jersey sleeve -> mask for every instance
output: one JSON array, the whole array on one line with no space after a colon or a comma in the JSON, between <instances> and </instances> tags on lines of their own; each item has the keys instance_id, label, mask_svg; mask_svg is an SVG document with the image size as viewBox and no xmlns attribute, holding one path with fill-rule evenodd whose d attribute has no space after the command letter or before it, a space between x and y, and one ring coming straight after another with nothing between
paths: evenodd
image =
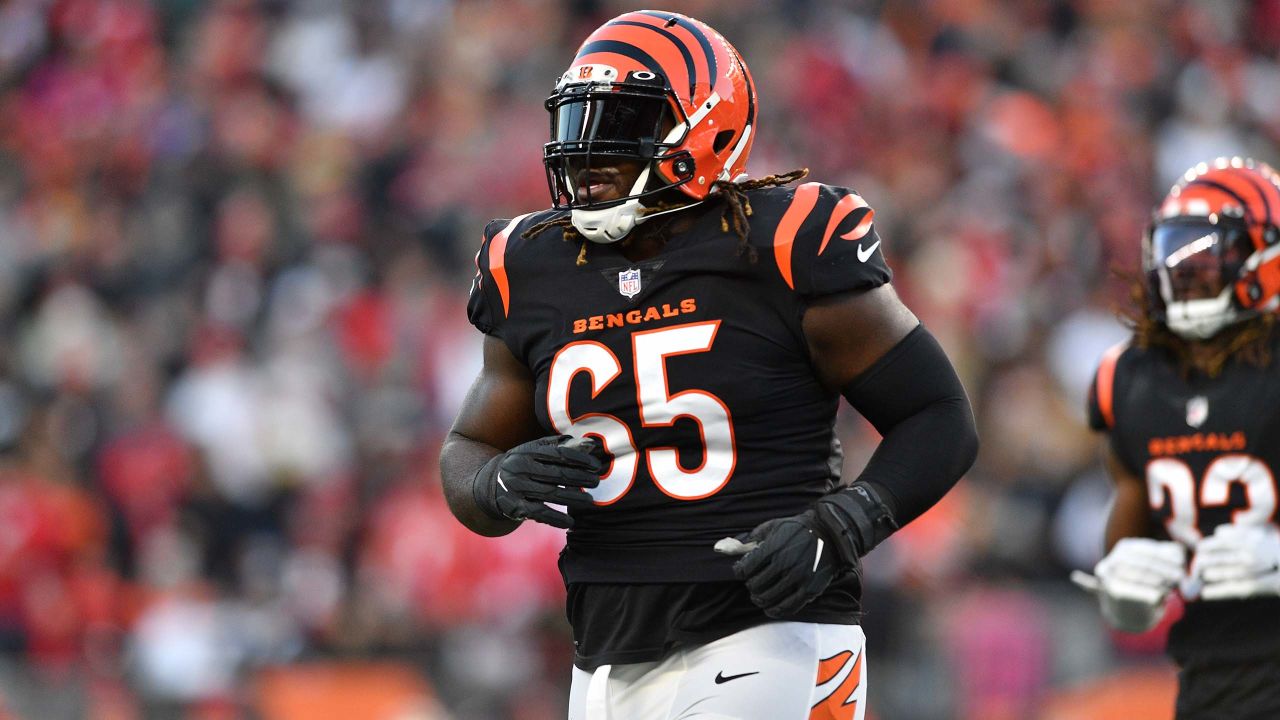
<instances>
[{"instance_id":1,"label":"jersey sleeve","mask_svg":"<svg viewBox=\"0 0 1280 720\"><path fill-rule=\"evenodd\" d=\"M1121 464L1132 473L1139 476L1144 475L1144 462L1141 457L1143 441L1140 433L1136 432L1136 424L1141 423L1143 418L1135 418L1125 414L1122 401L1127 395L1126 383L1130 379L1126 376L1133 372L1133 354L1128 352L1129 344L1125 342L1112 347L1103 355L1089 389L1087 404L1088 421L1091 428L1106 434L1112 453Z\"/></svg>"},{"instance_id":2,"label":"jersey sleeve","mask_svg":"<svg viewBox=\"0 0 1280 720\"><path fill-rule=\"evenodd\" d=\"M793 220L807 203L813 205L799 226L790 255L790 273L796 293L807 300L837 293L874 289L891 281L892 273L884 258L882 241L874 226L874 211L862 197L849 189L812 183L799 186L779 230L784 241L788 216Z\"/></svg>"},{"instance_id":3,"label":"jersey sleeve","mask_svg":"<svg viewBox=\"0 0 1280 720\"><path fill-rule=\"evenodd\" d=\"M485 334L501 337L510 305L510 287L506 272L505 259L507 232L512 222L508 220L493 220L487 224L483 232L481 244L475 257L476 274L472 282L467 308L468 318L472 325Z\"/></svg>"},{"instance_id":4,"label":"jersey sleeve","mask_svg":"<svg viewBox=\"0 0 1280 720\"><path fill-rule=\"evenodd\" d=\"M1120 359L1127 347L1127 343L1120 343L1107 350L1100 361L1089 389L1087 403L1087 413L1089 426L1096 431L1109 432L1115 428L1115 407L1117 370Z\"/></svg>"}]
</instances>

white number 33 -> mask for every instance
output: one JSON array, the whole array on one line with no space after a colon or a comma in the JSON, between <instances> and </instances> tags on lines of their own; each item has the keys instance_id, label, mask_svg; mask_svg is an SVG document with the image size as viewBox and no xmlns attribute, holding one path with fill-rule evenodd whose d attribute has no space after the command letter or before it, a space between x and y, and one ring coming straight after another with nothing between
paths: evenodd
<instances>
[{"instance_id":1,"label":"white number 33","mask_svg":"<svg viewBox=\"0 0 1280 720\"><path fill-rule=\"evenodd\" d=\"M1195 478L1191 469L1185 462L1170 458L1160 458L1150 462L1146 474L1149 498L1153 509L1164 507L1166 494L1170 515L1166 523L1171 538L1193 547L1203 536L1199 526L1199 508L1226 506L1229 502L1231 483L1239 482L1244 487L1247 505L1233 513L1232 522L1239 524L1261 524L1269 521L1276 508L1277 496L1273 474L1260 459L1244 454L1227 454L1216 458L1206 469L1201 484L1197 503Z\"/></svg>"}]
</instances>

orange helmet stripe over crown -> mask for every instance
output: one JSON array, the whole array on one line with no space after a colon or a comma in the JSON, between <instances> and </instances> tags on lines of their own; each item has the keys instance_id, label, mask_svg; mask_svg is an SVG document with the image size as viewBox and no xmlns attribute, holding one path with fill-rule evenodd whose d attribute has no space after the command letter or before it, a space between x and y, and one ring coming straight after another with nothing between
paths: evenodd
<instances>
[{"instance_id":1,"label":"orange helmet stripe over crown","mask_svg":"<svg viewBox=\"0 0 1280 720\"><path fill-rule=\"evenodd\" d=\"M731 62L726 49L728 44L722 37L716 36L717 43L708 36L709 28L681 15L655 11L639 11L638 15L649 17L662 24L664 28L670 28L672 33L681 38L690 50L693 57L701 61L702 77L707 79L708 91L719 91L721 83L719 70L722 65L728 66ZM691 86L690 96L696 98L697 92L692 89L694 82Z\"/></svg>"},{"instance_id":2,"label":"orange helmet stripe over crown","mask_svg":"<svg viewBox=\"0 0 1280 720\"><path fill-rule=\"evenodd\" d=\"M616 20L605 25L609 39L628 44L638 49L642 43L646 44L654 64L646 68L664 76L674 89L688 88L688 97L693 97L700 72L689 47L681 38L662 27L660 23L651 23L634 20ZM644 43L655 35L664 38L666 42ZM706 78L706 70L704 61L701 78ZM589 61L580 54L579 62Z\"/></svg>"},{"instance_id":3,"label":"orange helmet stripe over crown","mask_svg":"<svg viewBox=\"0 0 1280 720\"><path fill-rule=\"evenodd\" d=\"M1280 219L1280 191L1275 174L1267 165L1237 158L1217 160L1213 165L1202 165L1192 169L1171 191L1162 207L1162 216L1222 214L1232 208L1243 214L1243 219L1251 226L1275 226ZM1261 247L1261 236L1253 238Z\"/></svg>"},{"instance_id":4,"label":"orange helmet stripe over crown","mask_svg":"<svg viewBox=\"0 0 1280 720\"><path fill-rule=\"evenodd\" d=\"M1280 202L1280 193L1269 182L1266 187L1249 174L1237 173L1216 172L1196 180L1196 184L1211 184L1220 186L1236 196L1248 218L1257 222L1274 224L1275 217L1274 210L1280 210L1280 207L1274 207L1274 202ZM1267 187L1271 188L1269 193Z\"/></svg>"},{"instance_id":5,"label":"orange helmet stripe over crown","mask_svg":"<svg viewBox=\"0 0 1280 720\"><path fill-rule=\"evenodd\" d=\"M713 92L724 93L731 92L724 69L737 67L738 61L731 53L727 41L696 21L677 14L654 11L639 11L625 14L607 23L589 36L578 51L573 63L574 67L595 63L615 64L631 70L643 69L662 75L673 88L688 113Z\"/></svg>"}]
</instances>

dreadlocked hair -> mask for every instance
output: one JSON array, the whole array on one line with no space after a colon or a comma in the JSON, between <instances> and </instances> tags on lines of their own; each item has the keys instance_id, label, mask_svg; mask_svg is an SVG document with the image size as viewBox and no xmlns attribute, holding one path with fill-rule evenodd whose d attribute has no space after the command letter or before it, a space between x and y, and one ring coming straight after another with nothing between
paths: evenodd
<instances>
[{"instance_id":1,"label":"dreadlocked hair","mask_svg":"<svg viewBox=\"0 0 1280 720\"><path fill-rule=\"evenodd\" d=\"M719 190L725 201L726 206L721 221L722 231L727 233L732 230L739 238L738 249L738 257L746 257L751 264L757 263L758 255L754 247L749 244L749 218L753 213L747 193L752 190L768 187L782 186L803 178L809 174L808 168L800 168L786 173L770 175L765 177L737 182L718 180L713 183L712 187Z\"/></svg>"},{"instance_id":2,"label":"dreadlocked hair","mask_svg":"<svg viewBox=\"0 0 1280 720\"><path fill-rule=\"evenodd\" d=\"M1188 340L1176 334L1146 311L1151 305L1150 285L1141 278L1125 273L1116 273L1129 282L1130 305L1121 312L1121 317L1134 333L1134 344L1141 349L1160 348L1169 353L1177 363L1180 374L1187 379L1194 371L1211 378L1217 377L1232 359L1259 368L1269 367L1272 359L1272 332L1277 320L1275 314L1263 313L1227 327L1208 339L1197 341Z\"/></svg>"},{"instance_id":3,"label":"dreadlocked hair","mask_svg":"<svg viewBox=\"0 0 1280 720\"><path fill-rule=\"evenodd\" d=\"M726 233L733 232L739 239L737 252L739 257L746 257L751 264L757 262L758 256L756 250L749 243L749 218L753 215L747 192L761 188L782 186L806 177L809 172L808 168L800 168L789 172L736 182L721 180L715 181L712 186L726 202L721 221L721 230ZM573 226L571 214L566 213L535 224L522 233L521 238L530 239L553 227L561 227L566 242L580 242L581 246L575 264L579 266L586 265L588 243ZM690 206L697 203L678 203L660 202L650 207L642 207L638 213L641 217ZM670 219L650 231L664 236L670 223ZM623 248L627 246L633 237L629 236L622 241Z\"/></svg>"},{"instance_id":4,"label":"dreadlocked hair","mask_svg":"<svg viewBox=\"0 0 1280 720\"><path fill-rule=\"evenodd\" d=\"M553 227L561 227L563 235L563 239L567 242L575 242L580 241L581 245L575 264L580 267L587 264L587 242L572 224L571 214L566 213L538 223L525 230L520 236L524 239L530 239Z\"/></svg>"}]
</instances>

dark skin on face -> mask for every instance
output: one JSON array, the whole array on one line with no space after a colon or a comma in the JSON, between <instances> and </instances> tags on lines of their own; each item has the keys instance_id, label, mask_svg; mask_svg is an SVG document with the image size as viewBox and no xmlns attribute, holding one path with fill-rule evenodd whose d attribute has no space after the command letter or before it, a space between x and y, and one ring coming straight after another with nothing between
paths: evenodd
<instances>
[{"instance_id":1,"label":"dark skin on face","mask_svg":"<svg viewBox=\"0 0 1280 720\"><path fill-rule=\"evenodd\" d=\"M575 173L578 202L585 203L589 201L594 203L605 202L622 198L629 194L643 167L643 161L618 158L605 158L597 156L591 170L581 169Z\"/></svg>"},{"instance_id":2,"label":"dark skin on face","mask_svg":"<svg viewBox=\"0 0 1280 720\"><path fill-rule=\"evenodd\" d=\"M578 170L575 175L578 201L585 203L589 200L593 203L605 202L626 197L631 191L644 165L643 161L608 157L595 157L591 170ZM659 254L663 247L663 240L657 233L645 232L643 225L616 245L621 253L633 262L649 259ZM688 213L675 213L667 227L669 232L676 233L684 231L696 217Z\"/></svg>"},{"instance_id":3,"label":"dark skin on face","mask_svg":"<svg viewBox=\"0 0 1280 720\"><path fill-rule=\"evenodd\" d=\"M642 160L602 155L592 156L591 169L575 169L571 161L570 168L576 183L576 201L583 203L590 202L594 203L605 202L622 198L630 193L645 164ZM657 133L657 139L665 138L675 126L674 113L668 110L663 117Z\"/></svg>"},{"instance_id":4,"label":"dark skin on face","mask_svg":"<svg viewBox=\"0 0 1280 720\"><path fill-rule=\"evenodd\" d=\"M575 169L570 165L576 189L576 200L581 203L602 203L623 198L630 194L644 166L644 161L604 155L593 156L590 169ZM647 259L656 255L662 250L662 242L655 234L635 231L618 246L628 260L637 261ZM687 217L683 213L676 215L668 229L673 232L680 232L692 223L693 218ZM668 112L661 125L658 135L665 138L676 125L672 115Z\"/></svg>"},{"instance_id":5,"label":"dark skin on face","mask_svg":"<svg viewBox=\"0 0 1280 720\"><path fill-rule=\"evenodd\" d=\"M1215 259L1213 264L1209 266L1202 264L1192 264L1188 263L1170 270L1170 279L1177 292L1177 297L1182 300L1212 299L1217 297L1225 287L1220 269Z\"/></svg>"},{"instance_id":6,"label":"dark skin on face","mask_svg":"<svg viewBox=\"0 0 1280 720\"><path fill-rule=\"evenodd\" d=\"M1211 265L1203 263L1197 264L1185 263L1171 269L1169 273L1177 298L1184 301L1217 298L1226 286L1221 269L1215 259ZM1196 364L1202 366L1211 358L1221 351L1216 343L1192 341L1188 343L1188 349Z\"/></svg>"}]
</instances>

